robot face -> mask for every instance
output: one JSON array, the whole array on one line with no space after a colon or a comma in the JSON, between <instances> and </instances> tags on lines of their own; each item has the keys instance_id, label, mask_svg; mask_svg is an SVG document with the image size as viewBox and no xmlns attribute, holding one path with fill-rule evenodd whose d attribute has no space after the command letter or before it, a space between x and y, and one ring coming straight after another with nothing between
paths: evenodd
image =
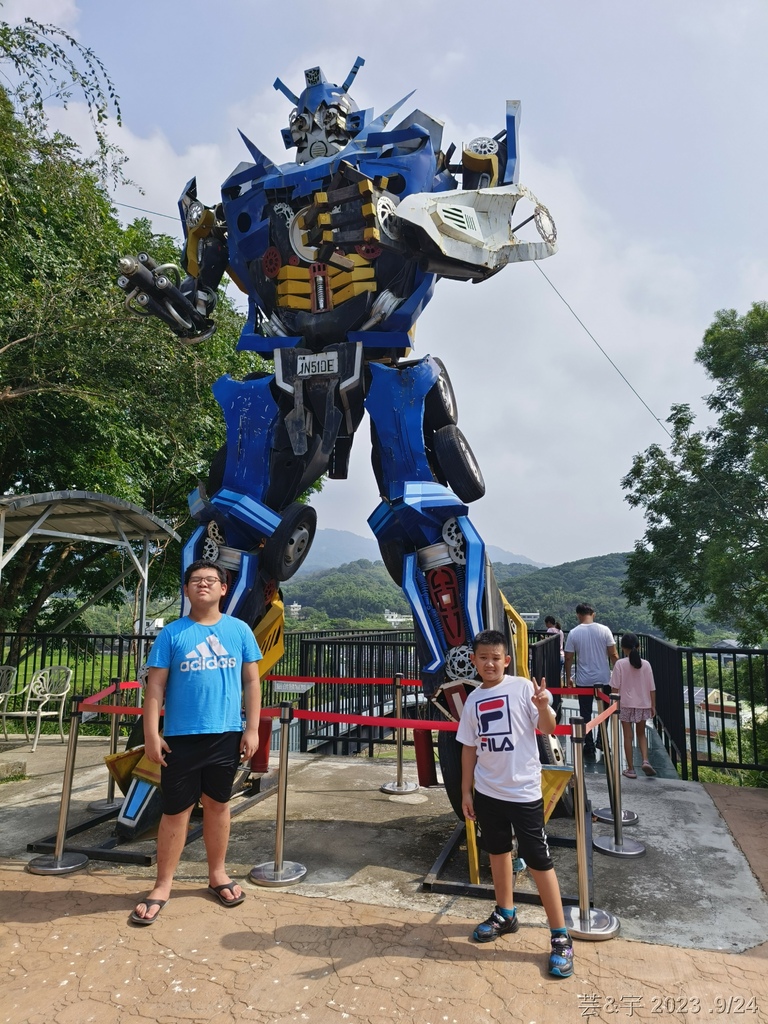
<instances>
[{"instance_id":1,"label":"robot face","mask_svg":"<svg viewBox=\"0 0 768 1024\"><path fill-rule=\"evenodd\" d=\"M359 66L364 62L359 58L346 80L341 86L328 82L320 68L313 68L305 71L306 87L298 98L278 79L274 86L284 92L296 105L290 116L289 127L282 132L286 147L297 149L296 162L302 164L314 159L330 156L345 148L351 139L360 131L361 123L357 105L346 93Z\"/></svg>"},{"instance_id":2,"label":"robot face","mask_svg":"<svg viewBox=\"0 0 768 1024\"><path fill-rule=\"evenodd\" d=\"M291 114L289 122L289 129L293 143L297 149L296 162L302 164L314 158L329 156L343 149L352 137L352 133L347 129L347 115L352 111L352 103L345 94L337 95L322 100L316 108L298 106Z\"/></svg>"}]
</instances>

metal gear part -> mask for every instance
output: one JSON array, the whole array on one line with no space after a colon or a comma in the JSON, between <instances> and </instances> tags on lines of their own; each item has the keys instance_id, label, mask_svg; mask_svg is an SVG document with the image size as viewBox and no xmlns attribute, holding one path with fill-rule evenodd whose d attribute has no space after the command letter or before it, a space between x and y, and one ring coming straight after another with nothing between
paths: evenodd
<instances>
[{"instance_id":1,"label":"metal gear part","mask_svg":"<svg viewBox=\"0 0 768 1024\"><path fill-rule=\"evenodd\" d=\"M445 669L447 677L452 680L467 679L474 679L478 677L475 668L470 659L472 648L468 645L464 644L450 649L446 654L445 661Z\"/></svg>"}]
</instances>

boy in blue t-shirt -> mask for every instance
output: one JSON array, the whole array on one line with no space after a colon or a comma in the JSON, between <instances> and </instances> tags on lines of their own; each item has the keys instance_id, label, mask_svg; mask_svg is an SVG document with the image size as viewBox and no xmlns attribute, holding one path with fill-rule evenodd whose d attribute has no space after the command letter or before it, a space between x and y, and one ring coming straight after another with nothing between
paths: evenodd
<instances>
[{"instance_id":1,"label":"boy in blue t-shirt","mask_svg":"<svg viewBox=\"0 0 768 1024\"><path fill-rule=\"evenodd\" d=\"M157 837L157 875L154 888L129 917L133 924L152 925L170 896L174 874L185 844L191 813L199 799L203 807L203 837L207 855L210 891L224 906L233 907L246 899L241 887L230 879L225 866L230 827L229 799L239 761L248 760L257 752L260 709L260 682L257 662L263 657L251 631L244 622L219 612L220 602L227 589L225 570L216 564L200 560L189 565L184 576L184 591L190 603L189 614L165 627L155 641L148 660L149 674L144 706L145 753L152 762L160 764L163 811ZM165 704L164 734L160 735L160 711ZM245 708L244 730L241 708Z\"/></svg>"},{"instance_id":2,"label":"boy in blue t-shirt","mask_svg":"<svg viewBox=\"0 0 768 1024\"><path fill-rule=\"evenodd\" d=\"M489 855L497 904L489 918L474 928L473 937L477 942L487 942L518 930L519 923L514 903L514 877L511 853L513 828L518 841L519 855L525 860L536 885L551 929L551 949L548 966L550 974L565 979L573 974L573 946L566 927L560 892L546 837L541 782L541 768L535 730L552 735L557 724L544 678L539 683L505 673L510 661L507 637L499 631L487 630L475 636L471 659L482 682L469 696L462 712L456 740L462 744L462 807L465 817L480 824L482 847Z\"/></svg>"}]
</instances>

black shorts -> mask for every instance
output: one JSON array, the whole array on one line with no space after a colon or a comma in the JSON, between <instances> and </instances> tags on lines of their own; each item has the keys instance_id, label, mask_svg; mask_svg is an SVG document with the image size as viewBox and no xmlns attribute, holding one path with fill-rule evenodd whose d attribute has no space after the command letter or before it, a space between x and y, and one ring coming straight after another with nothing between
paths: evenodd
<instances>
[{"instance_id":1,"label":"black shorts","mask_svg":"<svg viewBox=\"0 0 768 1024\"><path fill-rule=\"evenodd\" d=\"M165 737L171 752L164 755L168 766L161 766L161 784L163 803L163 813L170 815L178 814L195 805L203 794L220 803L225 803L229 801L236 772L240 762L240 750L241 732L228 732L223 734L180 735Z\"/></svg>"},{"instance_id":2,"label":"black shorts","mask_svg":"<svg viewBox=\"0 0 768 1024\"><path fill-rule=\"evenodd\" d=\"M543 809L543 799L525 804L499 800L476 791L474 795L474 808L480 829L479 846L489 854L503 854L511 852L513 828L518 844L518 853L532 869L543 871L553 868L544 826Z\"/></svg>"}]
</instances>

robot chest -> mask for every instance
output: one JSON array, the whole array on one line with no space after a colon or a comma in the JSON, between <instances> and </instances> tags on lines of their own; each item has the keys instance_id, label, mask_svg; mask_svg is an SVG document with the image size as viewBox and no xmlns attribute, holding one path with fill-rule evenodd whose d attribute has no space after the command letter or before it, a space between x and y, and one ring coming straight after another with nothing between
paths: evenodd
<instances>
[{"instance_id":1,"label":"robot chest","mask_svg":"<svg viewBox=\"0 0 768 1024\"><path fill-rule=\"evenodd\" d=\"M377 291L376 268L372 261L356 253L345 256L345 263L352 263L351 267L339 266L329 262L314 262L307 264L298 259L292 260L289 254L286 261L278 246L270 246L261 258L262 269L265 281L272 285L275 307L321 314L340 306L358 294Z\"/></svg>"}]
</instances>

